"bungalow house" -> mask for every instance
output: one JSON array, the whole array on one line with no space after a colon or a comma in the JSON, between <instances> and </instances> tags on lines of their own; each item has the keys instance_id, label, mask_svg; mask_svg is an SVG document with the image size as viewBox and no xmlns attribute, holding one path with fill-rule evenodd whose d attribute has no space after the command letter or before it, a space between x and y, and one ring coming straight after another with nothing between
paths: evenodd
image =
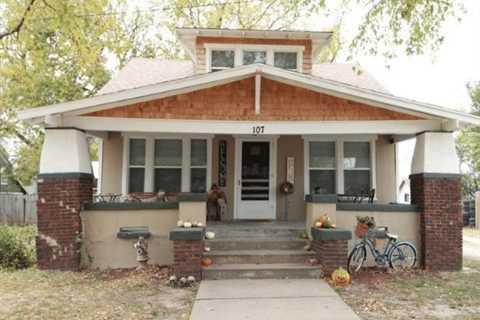
<instances>
[{"instance_id":1,"label":"bungalow house","mask_svg":"<svg viewBox=\"0 0 480 320\"><path fill-rule=\"evenodd\" d=\"M319 51L329 43L332 34L328 32L197 29L179 28L176 34L191 58L187 61L172 61L152 59L133 59L94 97L26 110L20 113L20 118L45 127L45 141L40 163L38 217L39 236L37 242L39 267L76 270L82 257L93 267L130 267L136 264L132 241L116 238L120 227L144 226L148 228L151 262L165 264L173 263L176 249L168 239L168 232L176 226L177 220L206 222L206 194L214 183L225 192L227 204L222 223L211 224L221 239L248 237L258 240L254 232L270 233L270 240L298 240L267 230L271 226L295 231L308 229L321 214L327 213L338 227L353 229L357 215L375 216L378 224L386 225L403 239L414 241L421 255L420 264L427 269L455 270L462 266L462 229L458 161L455 151L453 132L468 124L480 124L480 118L462 112L391 95L367 71L357 75L348 64L314 64ZM167 193L169 201L92 203L91 181L92 175L86 139L88 135L101 138L100 193L105 194L151 195L161 190ZM397 193L395 143L412 137L417 138L410 177L412 204L398 204ZM282 248L275 248L277 257L269 262L291 262L290 249L280 254ZM366 194L372 199L360 203L350 201ZM230 260L241 265L242 255Z\"/></svg>"}]
</instances>

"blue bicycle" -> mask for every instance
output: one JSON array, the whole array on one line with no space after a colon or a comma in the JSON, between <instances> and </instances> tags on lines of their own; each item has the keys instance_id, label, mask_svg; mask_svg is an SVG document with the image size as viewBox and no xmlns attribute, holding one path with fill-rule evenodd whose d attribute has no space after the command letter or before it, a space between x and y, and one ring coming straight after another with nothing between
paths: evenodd
<instances>
[{"instance_id":1,"label":"blue bicycle","mask_svg":"<svg viewBox=\"0 0 480 320\"><path fill-rule=\"evenodd\" d=\"M368 248L378 266L389 266L395 270L407 270L412 268L415 266L417 258L417 251L415 247L411 242L405 241L398 241L398 236L388 233L388 227L379 227L370 229L354 247L350 253L348 259L348 271L351 273L358 272L366 261ZM383 239L388 239L383 251L383 253L376 249L374 242L374 239Z\"/></svg>"}]
</instances>

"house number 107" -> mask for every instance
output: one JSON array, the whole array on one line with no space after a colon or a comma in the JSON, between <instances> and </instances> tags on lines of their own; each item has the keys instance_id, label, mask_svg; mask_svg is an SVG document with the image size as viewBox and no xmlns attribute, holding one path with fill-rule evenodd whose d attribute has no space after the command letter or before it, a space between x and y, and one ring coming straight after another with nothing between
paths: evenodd
<instances>
[{"instance_id":1,"label":"house number 107","mask_svg":"<svg viewBox=\"0 0 480 320\"><path fill-rule=\"evenodd\" d=\"M253 134L259 135L257 134L263 134L264 132L264 126L253 126L252 128Z\"/></svg>"}]
</instances>

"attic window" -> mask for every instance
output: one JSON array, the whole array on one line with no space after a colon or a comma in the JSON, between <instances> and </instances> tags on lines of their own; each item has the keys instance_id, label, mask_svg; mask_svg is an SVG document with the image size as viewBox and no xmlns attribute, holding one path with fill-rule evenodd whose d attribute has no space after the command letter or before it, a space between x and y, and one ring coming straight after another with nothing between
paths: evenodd
<instances>
[{"instance_id":1,"label":"attic window","mask_svg":"<svg viewBox=\"0 0 480 320\"><path fill-rule=\"evenodd\" d=\"M232 68L234 67L235 57L235 52L232 50L212 50L211 53L211 71L213 72L227 69Z\"/></svg>"},{"instance_id":2,"label":"attic window","mask_svg":"<svg viewBox=\"0 0 480 320\"><path fill-rule=\"evenodd\" d=\"M267 60L267 58L266 51L243 51L243 64L245 65L257 63L266 64Z\"/></svg>"},{"instance_id":3,"label":"attic window","mask_svg":"<svg viewBox=\"0 0 480 320\"><path fill-rule=\"evenodd\" d=\"M297 71L297 52L275 52L274 55L274 66L277 67L289 70Z\"/></svg>"}]
</instances>

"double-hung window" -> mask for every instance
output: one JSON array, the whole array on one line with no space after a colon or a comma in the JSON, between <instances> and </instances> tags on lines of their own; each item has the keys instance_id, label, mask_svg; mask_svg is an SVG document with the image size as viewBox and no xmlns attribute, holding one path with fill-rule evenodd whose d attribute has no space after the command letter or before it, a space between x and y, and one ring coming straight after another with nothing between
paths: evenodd
<instances>
[{"instance_id":1,"label":"double-hung window","mask_svg":"<svg viewBox=\"0 0 480 320\"><path fill-rule=\"evenodd\" d=\"M212 50L211 53L211 59L210 63L212 72L219 71L231 68L233 68L235 64L235 51L233 50Z\"/></svg>"},{"instance_id":2,"label":"double-hung window","mask_svg":"<svg viewBox=\"0 0 480 320\"><path fill-rule=\"evenodd\" d=\"M344 187L346 194L358 194L364 192L368 192L371 188L371 175L370 142L344 142Z\"/></svg>"},{"instance_id":3,"label":"double-hung window","mask_svg":"<svg viewBox=\"0 0 480 320\"><path fill-rule=\"evenodd\" d=\"M128 171L129 181L128 188L129 192L144 192L145 171L145 163L146 139L129 139L129 150L130 152L128 162Z\"/></svg>"},{"instance_id":4,"label":"double-hung window","mask_svg":"<svg viewBox=\"0 0 480 320\"><path fill-rule=\"evenodd\" d=\"M180 192L182 184L182 164L183 156L182 158L183 143L181 139L176 140L174 139L160 139L155 140L154 151L154 191L156 192L160 191L171 192Z\"/></svg>"},{"instance_id":5,"label":"double-hung window","mask_svg":"<svg viewBox=\"0 0 480 320\"><path fill-rule=\"evenodd\" d=\"M207 191L210 173L209 169L211 160L209 156L211 148L211 142L209 138L194 137L196 138L180 137L164 137L126 138L125 145L128 152L125 154L126 168L126 176L124 192L157 192L162 191L172 193L184 192L203 193Z\"/></svg>"},{"instance_id":6,"label":"double-hung window","mask_svg":"<svg viewBox=\"0 0 480 320\"><path fill-rule=\"evenodd\" d=\"M310 191L311 194L336 194L336 160L335 141L311 141L308 146L309 148L309 169Z\"/></svg>"}]
</instances>

